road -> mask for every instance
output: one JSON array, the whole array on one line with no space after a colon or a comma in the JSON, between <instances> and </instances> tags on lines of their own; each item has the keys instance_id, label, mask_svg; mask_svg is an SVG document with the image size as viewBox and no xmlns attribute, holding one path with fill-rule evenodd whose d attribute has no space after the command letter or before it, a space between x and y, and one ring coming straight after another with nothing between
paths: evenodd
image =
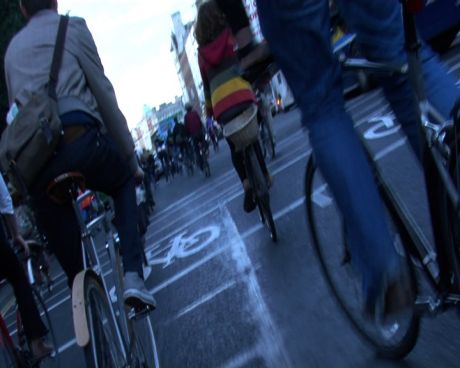
<instances>
[{"instance_id":1,"label":"road","mask_svg":"<svg viewBox=\"0 0 460 368\"><path fill-rule=\"evenodd\" d=\"M424 319L417 345L405 360L397 363L378 360L368 345L359 338L334 302L320 272L306 225L303 184L306 163L311 152L307 134L300 129L300 114L296 109L276 116L274 125L277 143L277 157L267 165L275 181L271 193L271 203L279 235L278 243L272 243L256 212L247 215L243 210L243 192L236 174L232 168L228 148L223 140L220 144L220 152L211 154L211 178L206 178L198 172L192 177L175 177L169 185L163 180L158 183L155 194L157 203L146 237L147 255L154 269L146 282L158 301L158 308L152 315L161 366L168 367L459 367L460 325L457 313L448 312L431 319ZM353 117L357 128L371 145L376 159L406 200L422 229L430 236L421 174L379 90L374 90L348 101L347 108ZM54 276L57 282L53 293L47 300L60 346L60 360L64 367L80 367L84 365L81 350L76 346L72 328L70 297L62 271L54 264ZM456 73L460 67L460 50L454 49L446 57L450 68ZM320 206L327 206L330 199L319 187L314 200Z\"/></svg>"}]
</instances>

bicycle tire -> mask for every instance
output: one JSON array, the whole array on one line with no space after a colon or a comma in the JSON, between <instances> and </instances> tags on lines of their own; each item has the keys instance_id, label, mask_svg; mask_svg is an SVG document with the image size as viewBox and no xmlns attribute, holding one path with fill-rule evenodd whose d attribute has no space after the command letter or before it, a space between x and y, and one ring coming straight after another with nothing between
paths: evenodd
<instances>
[{"instance_id":1,"label":"bicycle tire","mask_svg":"<svg viewBox=\"0 0 460 368\"><path fill-rule=\"evenodd\" d=\"M203 172L204 170L205 177L210 177L211 175L210 166L207 160L205 160L203 164Z\"/></svg>"},{"instance_id":2,"label":"bicycle tire","mask_svg":"<svg viewBox=\"0 0 460 368\"><path fill-rule=\"evenodd\" d=\"M321 270L326 282L340 307L359 335L372 345L377 354L385 359L398 360L406 356L415 346L419 331L420 317L415 311L415 307L409 314L402 315L403 321L396 320L391 323L384 323L376 319L372 321L363 318L363 310L362 281L360 276L356 273L351 264L351 258L346 245L346 233L342 224L340 212L336 206L332 197L329 193L317 195L313 189L319 187L324 188L322 179L311 156L307 166L305 180L305 187L307 219L313 247L319 261ZM405 256L405 263L414 291L417 290L414 271L409 256ZM398 253L403 253L401 241ZM318 204L313 203L315 194ZM322 231L328 235L322 235Z\"/></svg>"},{"instance_id":3,"label":"bicycle tire","mask_svg":"<svg viewBox=\"0 0 460 368\"><path fill-rule=\"evenodd\" d=\"M87 366L91 367L110 368L108 367L121 368L126 366L126 360L123 353L123 349L120 345L117 333L116 323L113 319L110 310L109 302L98 280L94 277L89 275L85 277L84 292L84 296L88 327L90 334L90 341L84 348L84 352Z\"/></svg>"},{"instance_id":4,"label":"bicycle tire","mask_svg":"<svg viewBox=\"0 0 460 368\"><path fill-rule=\"evenodd\" d=\"M274 142L273 137L265 122L262 122L261 127L261 135L263 154L264 158L269 158L272 160L274 159L276 154L275 150L275 146Z\"/></svg>"},{"instance_id":5,"label":"bicycle tire","mask_svg":"<svg viewBox=\"0 0 460 368\"><path fill-rule=\"evenodd\" d=\"M255 151L254 147L249 147L246 152L246 159L248 175L255 197L256 202L258 206L261 217L261 221L266 225L270 233L271 238L275 243L277 240L277 232L270 206L270 201L268 192L269 190L269 186L266 178L262 171L259 160Z\"/></svg>"},{"instance_id":6,"label":"bicycle tire","mask_svg":"<svg viewBox=\"0 0 460 368\"><path fill-rule=\"evenodd\" d=\"M448 199L446 190L439 196L445 200L437 202L447 203L442 209L440 223L445 225L444 230L446 234L443 239L443 243L448 251L448 256L450 260L453 274L457 284L454 286L458 291L460 287L460 217L456 209ZM452 137L448 143L451 154L447 163L448 170L458 194L460 191L460 142L458 122L457 121L454 125Z\"/></svg>"},{"instance_id":7,"label":"bicycle tire","mask_svg":"<svg viewBox=\"0 0 460 368\"><path fill-rule=\"evenodd\" d=\"M132 366L140 368L160 368L158 353L153 329L150 314L147 314L140 318L132 320L133 334L131 337L132 345Z\"/></svg>"},{"instance_id":8,"label":"bicycle tire","mask_svg":"<svg viewBox=\"0 0 460 368\"><path fill-rule=\"evenodd\" d=\"M277 231L273 217L271 209L270 204L269 194L267 193L266 195L258 199L258 205L260 210L263 214L264 221L262 222L268 227L270 234L271 238L273 242L277 242L278 238Z\"/></svg>"},{"instance_id":9,"label":"bicycle tire","mask_svg":"<svg viewBox=\"0 0 460 368\"><path fill-rule=\"evenodd\" d=\"M5 322L0 315L0 366L7 368L22 367L21 360L10 335Z\"/></svg>"}]
</instances>

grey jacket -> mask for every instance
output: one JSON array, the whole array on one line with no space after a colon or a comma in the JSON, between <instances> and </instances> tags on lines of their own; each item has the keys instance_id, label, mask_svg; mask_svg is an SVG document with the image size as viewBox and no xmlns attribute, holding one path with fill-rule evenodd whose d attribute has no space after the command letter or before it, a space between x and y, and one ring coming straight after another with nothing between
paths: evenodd
<instances>
[{"instance_id":1,"label":"grey jacket","mask_svg":"<svg viewBox=\"0 0 460 368\"><path fill-rule=\"evenodd\" d=\"M118 106L113 86L106 76L93 39L84 19L71 16L68 27L64 47L62 62L59 74L57 88L58 103L60 115L75 110L80 110L86 112L101 122L107 131L115 140L133 172L138 166L134 152L134 144L128 128L126 120ZM5 55L5 72L10 106L15 101L21 105L27 101L31 93L35 91L48 81L53 52L59 21L59 15L53 10L44 10L39 12L30 19L27 24L11 41Z\"/></svg>"}]
</instances>

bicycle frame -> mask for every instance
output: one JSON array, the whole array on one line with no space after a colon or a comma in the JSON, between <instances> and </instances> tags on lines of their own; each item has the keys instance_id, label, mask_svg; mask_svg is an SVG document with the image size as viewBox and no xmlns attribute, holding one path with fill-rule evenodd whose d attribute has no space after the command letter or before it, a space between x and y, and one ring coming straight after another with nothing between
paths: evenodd
<instances>
[{"instance_id":1,"label":"bicycle frame","mask_svg":"<svg viewBox=\"0 0 460 368\"><path fill-rule=\"evenodd\" d=\"M84 269L91 269L95 271L99 278L110 306L111 315L116 327L117 337L123 350L122 352L127 359L128 357L127 351L128 331L128 324L126 317L123 301L120 280L115 277L115 289L117 293L117 304L119 311L119 317L117 317L112 304L108 286L102 271L102 266L100 262L92 235L92 231L102 228L105 232L106 236L106 248L108 249L113 271L121 277L120 261L116 254L113 236L111 234L109 215L105 210L102 215L97 217L88 224L85 223L80 211L80 203L94 193L87 191L76 198L78 199L72 201L72 205L79 224L82 236L82 247L83 265Z\"/></svg>"},{"instance_id":2,"label":"bicycle frame","mask_svg":"<svg viewBox=\"0 0 460 368\"><path fill-rule=\"evenodd\" d=\"M417 103L417 118L419 125L423 152L421 160L428 192L437 185L441 185L446 191L448 199L459 218L460 208L460 196L445 164L446 158L450 153L445 141L447 130L453 127L452 121L446 121L440 113L428 102L424 87L422 68L419 52L421 45L416 29L414 16L408 9L407 1L401 1L402 5L405 37L408 59L408 63L403 65L395 65L373 62L363 59L348 59L338 56L343 68L365 70L376 73L393 74L408 74L410 81L414 87ZM409 250L420 259L430 279L432 286L439 289L442 272L448 271L440 268L435 251L443 247L448 254L450 270L455 274L456 288L460 290L460 266L455 256L455 250L447 248L446 244L442 240L444 235L439 226L435 226L436 219L434 215L442 204L428 197L435 241L438 247L434 247L415 225L415 221L399 196L386 182L379 170L375 165L375 172L380 191L405 241L409 246ZM370 151L365 141L361 140L369 156Z\"/></svg>"}]
</instances>

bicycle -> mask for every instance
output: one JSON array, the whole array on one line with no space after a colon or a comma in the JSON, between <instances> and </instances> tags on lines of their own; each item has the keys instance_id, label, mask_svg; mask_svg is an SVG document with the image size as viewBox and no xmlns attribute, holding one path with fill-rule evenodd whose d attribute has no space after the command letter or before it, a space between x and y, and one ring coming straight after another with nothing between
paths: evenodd
<instances>
[{"instance_id":1,"label":"bicycle","mask_svg":"<svg viewBox=\"0 0 460 368\"><path fill-rule=\"evenodd\" d=\"M26 368L33 367L39 368L44 360L47 360L47 366L59 366L58 349L57 341L54 332L49 314L45 304L39 292L33 287L32 292L35 299L38 310L51 338L51 342L54 348L54 353L50 356L38 361L33 358L30 345L26 337L20 313L17 306L12 305L12 310L14 307L14 313L10 316L14 321L17 329L10 332L7 323L0 312L0 367L6 367ZM16 338L12 337L16 334Z\"/></svg>"},{"instance_id":2,"label":"bicycle","mask_svg":"<svg viewBox=\"0 0 460 368\"><path fill-rule=\"evenodd\" d=\"M259 140L259 126L257 122L257 107L253 105L236 118L228 123L224 127L224 136L229 138L234 144L237 151L243 151L246 173L251 186L255 201L257 205L262 223L267 225L272 240L276 242L278 238L277 232L270 205L270 198L269 194L270 182L262 170L263 157L255 147L255 143Z\"/></svg>"},{"instance_id":3,"label":"bicycle","mask_svg":"<svg viewBox=\"0 0 460 368\"><path fill-rule=\"evenodd\" d=\"M379 314L371 321L363 318L361 280L352 267L352 258L347 246L346 231L342 224L340 212L333 202L322 207L314 205L315 188L325 189L325 185L319 175L312 155L308 161L305 178L306 211L314 250L319 260L322 272L337 302L360 335L369 342L380 356L392 359L400 359L407 355L415 346L419 332L421 315L427 313L432 315L460 305L460 235L459 226L460 190L459 155L460 104L457 103L453 121L445 121L427 101L420 73L421 63L418 57L419 44L413 15L409 10L407 1L402 1L403 17L408 55L408 64L399 66L372 62L364 59L350 59L344 58L340 60L344 68L383 73L408 73L415 88L419 105L419 120L426 153L422 161L428 193L436 193L437 197L429 196L428 201L439 217L432 217L432 222L442 226L433 228L436 243L444 248L438 249L426 239L400 197L390 185L371 157L369 149L362 140L380 192L394 238L396 251L401 257L404 270L417 297L411 309L398 316L392 316L389 321ZM427 296L423 296L418 289L418 281L422 280L420 273L425 276L431 289ZM447 262L438 262L435 251L447 253ZM327 224L327 236L322 225ZM338 236L339 239L330 240L330 236Z\"/></svg>"},{"instance_id":4,"label":"bicycle","mask_svg":"<svg viewBox=\"0 0 460 368\"><path fill-rule=\"evenodd\" d=\"M275 142L272 130L272 120L271 107L267 102L264 97L259 97L259 107L258 118L260 134L260 140L264 158L270 158L272 161L276 155ZM263 90L262 88L262 93L264 93Z\"/></svg>"},{"instance_id":5,"label":"bicycle","mask_svg":"<svg viewBox=\"0 0 460 368\"><path fill-rule=\"evenodd\" d=\"M271 130L268 124L270 123L266 120L269 118L265 114L265 117L261 116L259 120L260 132L260 136L261 144L263 152L263 157L266 158L274 159L276 155L275 144L274 138ZM271 111L265 111L266 114L271 114Z\"/></svg>"},{"instance_id":6,"label":"bicycle","mask_svg":"<svg viewBox=\"0 0 460 368\"><path fill-rule=\"evenodd\" d=\"M74 279L72 290L73 320L77 344L83 348L87 365L93 367L159 367L159 362L150 314L150 307L136 308L128 308L123 302L123 276L120 256L117 244L117 235L113 233L111 223L113 212L103 209L101 214L87 224L82 217L79 204L94 193L85 189L85 178L79 172L71 172L60 175L49 184L47 192L50 198L57 203L71 202L80 227L82 242L82 253L84 268ZM102 232L104 236L111 267L115 289L116 300L112 303L109 292L108 281L104 276L94 237Z\"/></svg>"},{"instance_id":7,"label":"bicycle","mask_svg":"<svg viewBox=\"0 0 460 368\"><path fill-rule=\"evenodd\" d=\"M193 157L194 157L193 149L193 145L190 138L187 138L186 140L184 154L183 160L186 167L187 172L188 176L193 176L194 172L194 161Z\"/></svg>"},{"instance_id":8,"label":"bicycle","mask_svg":"<svg viewBox=\"0 0 460 368\"><path fill-rule=\"evenodd\" d=\"M200 155L202 164L202 170L206 178L211 176L211 174L209 162L209 146L206 140L205 136L203 136L203 139L199 139L197 143L198 145L198 154Z\"/></svg>"}]
</instances>

